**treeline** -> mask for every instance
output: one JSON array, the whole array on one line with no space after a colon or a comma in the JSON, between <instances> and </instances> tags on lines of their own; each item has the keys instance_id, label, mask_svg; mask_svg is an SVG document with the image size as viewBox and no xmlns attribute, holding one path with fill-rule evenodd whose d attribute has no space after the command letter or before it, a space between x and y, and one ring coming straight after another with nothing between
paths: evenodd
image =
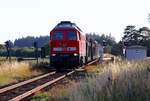
<instances>
[{"instance_id":1,"label":"treeline","mask_svg":"<svg viewBox=\"0 0 150 101\"><path fill-rule=\"evenodd\" d=\"M10 53L11 56L18 57L35 57L35 55L34 42L37 42L38 48L38 53L40 57L41 47L45 47L45 52L47 56L49 53L49 36L42 36L38 37L28 36L26 37L20 38L15 40L14 43L12 41L8 41L11 48ZM0 56L7 56L7 51L5 45L0 45Z\"/></svg>"},{"instance_id":2,"label":"treeline","mask_svg":"<svg viewBox=\"0 0 150 101\"><path fill-rule=\"evenodd\" d=\"M122 49L121 45L116 42L115 39L111 34L107 35L103 34L101 35L94 33L90 33L86 34L87 39L89 40L90 39L95 40L102 45L103 45L104 41L106 45L105 47L104 50L105 53L110 53L114 55L122 55Z\"/></svg>"},{"instance_id":3,"label":"treeline","mask_svg":"<svg viewBox=\"0 0 150 101\"><path fill-rule=\"evenodd\" d=\"M11 56L16 57L35 57L36 56L35 49L32 47L23 47L21 48L11 48L10 53ZM6 48L2 47L4 48L0 48L0 56L6 57L7 55L7 53ZM47 44L43 47L45 47L45 55L49 55L49 44ZM40 58L41 54L41 48L38 48L38 55Z\"/></svg>"},{"instance_id":4,"label":"treeline","mask_svg":"<svg viewBox=\"0 0 150 101\"><path fill-rule=\"evenodd\" d=\"M38 43L38 47L42 47L48 43L49 41L49 36L43 36L37 37L30 36L21 38L15 40L13 44L13 47L20 47L18 48L25 47L33 47L33 43L36 42Z\"/></svg>"},{"instance_id":5,"label":"treeline","mask_svg":"<svg viewBox=\"0 0 150 101\"><path fill-rule=\"evenodd\" d=\"M35 57L35 55L34 48L27 47L23 47L21 48L12 48L10 51L10 55L14 57ZM5 48L1 49L0 50L0 56L5 56L3 57L7 56L7 52Z\"/></svg>"}]
</instances>

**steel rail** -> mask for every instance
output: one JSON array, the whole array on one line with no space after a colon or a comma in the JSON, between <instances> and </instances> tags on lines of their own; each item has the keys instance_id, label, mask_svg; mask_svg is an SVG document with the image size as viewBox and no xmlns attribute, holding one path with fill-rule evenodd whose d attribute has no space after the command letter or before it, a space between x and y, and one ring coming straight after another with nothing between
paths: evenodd
<instances>
[{"instance_id":1,"label":"steel rail","mask_svg":"<svg viewBox=\"0 0 150 101\"><path fill-rule=\"evenodd\" d=\"M46 83L35 88L20 95L16 97L9 100L10 101L19 101L37 92L38 91L39 91L44 88L53 84L58 81L63 79L67 76L72 74L76 71L72 71L59 77Z\"/></svg>"},{"instance_id":2,"label":"steel rail","mask_svg":"<svg viewBox=\"0 0 150 101\"><path fill-rule=\"evenodd\" d=\"M35 81L48 76L55 74L57 72L52 72L45 74L31 79L18 83L4 88L2 88L0 90L0 94L5 92L16 88L24 85Z\"/></svg>"},{"instance_id":3,"label":"steel rail","mask_svg":"<svg viewBox=\"0 0 150 101\"><path fill-rule=\"evenodd\" d=\"M90 65L98 61L99 59L100 58L96 59L92 61L85 65L86 66Z\"/></svg>"}]
</instances>

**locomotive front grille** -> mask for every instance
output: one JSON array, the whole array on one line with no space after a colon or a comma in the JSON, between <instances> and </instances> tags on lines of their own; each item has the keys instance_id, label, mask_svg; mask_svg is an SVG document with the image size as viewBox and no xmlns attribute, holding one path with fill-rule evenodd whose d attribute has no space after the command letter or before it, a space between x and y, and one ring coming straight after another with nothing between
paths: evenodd
<instances>
[{"instance_id":1,"label":"locomotive front grille","mask_svg":"<svg viewBox=\"0 0 150 101\"><path fill-rule=\"evenodd\" d=\"M56 56L52 56L50 57L51 61L51 65L54 66L75 66L79 65L79 55L77 54L56 54Z\"/></svg>"}]
</instances>

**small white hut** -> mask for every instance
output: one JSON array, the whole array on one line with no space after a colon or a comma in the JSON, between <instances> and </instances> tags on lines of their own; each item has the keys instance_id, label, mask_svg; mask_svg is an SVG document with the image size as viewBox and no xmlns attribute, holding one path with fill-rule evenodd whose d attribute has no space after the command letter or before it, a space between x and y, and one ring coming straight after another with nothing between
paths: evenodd
<instances>
[{"instance_id":1,"label":"small white hut","mask_svg":"<svg viewBox=\"0 0 150 101\"><path fill-rule=\"evenodd\" d=\"M125 51L125 55L126 59L131 60L136 60L143 59L147 57L147 48L142 46L136 45L132 46L126 47Z\"/></svg>"}]
</instances>

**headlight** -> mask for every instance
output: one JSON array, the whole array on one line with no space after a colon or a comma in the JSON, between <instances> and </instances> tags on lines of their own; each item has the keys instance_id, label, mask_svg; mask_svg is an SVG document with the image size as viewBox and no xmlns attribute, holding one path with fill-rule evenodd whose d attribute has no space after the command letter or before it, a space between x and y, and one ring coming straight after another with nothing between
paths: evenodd
<instances>
[{"instance_id":1,"label":"headlight","mask_svg":"<svg viewBox=\"0 0 150 101\"><path fill-rule=\"evenodd\" d=\"M52 56L56 56L56 54L52 54Z\"/></svg>"},{"instance_id":2,"label":"headlight","mask_svg":"<svg viewBox=\"0 0 150 101\"><path fill-rule=\"evenodd\" d=\"M75 53L74 52L74 56L77 56L79 54Z\"/></svg>"}]
</instances>

